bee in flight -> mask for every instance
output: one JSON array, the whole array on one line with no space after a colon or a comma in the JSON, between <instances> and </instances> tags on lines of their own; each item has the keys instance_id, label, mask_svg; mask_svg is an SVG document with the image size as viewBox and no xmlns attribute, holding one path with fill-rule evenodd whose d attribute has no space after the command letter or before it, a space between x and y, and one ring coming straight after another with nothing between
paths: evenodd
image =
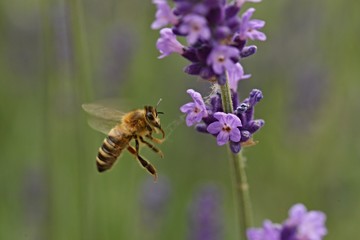
<instances>
[{"instance_id":1,"label":"bee in flight","mask_svg":"<svg viewBox=\"0 0 360 240\"><path fill-rule=\"evenodd\" d=\"M139 150L140 144L143 144L158 154L163 158L163 154L160 149L159 149L147 140L149 140L154 143L161 144L165 137L165 133L161 127L160 123L160 119L158 115L163 113L157 111L157 106L159 103L155 107L151 106L146 106L142 109L139 109L125 113L97 104L82 104L83 109L93 117L89 119L89 125L96 130L107 134L107 136L99 149L96 159L97 168L100 173L110 169L124 150L128 150L149 173L153 175L155 180L157 179L157 172L154 166L139 154ZM162 133L162 138L156 138L151 135L154 133ZM135 142L135 147L129 144L133 139Z\"/></svg>"}]
</instances>

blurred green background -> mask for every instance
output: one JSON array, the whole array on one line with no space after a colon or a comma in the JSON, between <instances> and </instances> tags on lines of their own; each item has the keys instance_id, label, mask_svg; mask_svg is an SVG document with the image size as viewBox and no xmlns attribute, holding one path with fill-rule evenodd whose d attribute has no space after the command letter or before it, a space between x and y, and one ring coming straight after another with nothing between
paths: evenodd
<instances>
[{"instance_id":1,"label":"blurred green background","mask_svg":"<svg viewBox=\"0 0 360 240\"><path fill-rule=\"evenodd\" d=\"M190 100L185 90L192 87L206 95L209 91L207 83L181 72L187 62L176 55L159 61L155 43L159 34L149 27L154 18L155 8L149 1L82 0L2 0L0 4L0 146L2 163L0 173L0 239L186 239L189 234L189 207L201 186L211 184L217 187L222 200L220 221L223 229L223 239L235 239L235 226L229 163L226 148L217 147L215 139L198 133L180 121L179 107ZM256 42L258 53L242 62L246 73L251 73L253 78L241 82L239 88L240 97L244 99L252 88L261 88L265 97L256 110L256 117L265 119L266 125L255 137L261 143L245 151L256 225L260 226L265 218L281 223L287 216L287 211L294 203L302 202L309 208L323 211L327 214L328 240L357 238L360 215L360 113L359 86L360 66L360 28L359 1L265 1L256 5L255 18L265 19L268 41L261 43ZM161 97L162 125L178 127L165 128L170 137L161 147L165 155L164 160L144 148L143 153L159 170L159 189L155 190L150 177L126 152L111 171L99 175L95 168L95 156L104 136L89 128L80 104L108 98L124 99L136 108L148 104L155 104ZM164 195L163 203L154 207L147 198L149 193L160 198Z\"/></svg>"}]
</instances>

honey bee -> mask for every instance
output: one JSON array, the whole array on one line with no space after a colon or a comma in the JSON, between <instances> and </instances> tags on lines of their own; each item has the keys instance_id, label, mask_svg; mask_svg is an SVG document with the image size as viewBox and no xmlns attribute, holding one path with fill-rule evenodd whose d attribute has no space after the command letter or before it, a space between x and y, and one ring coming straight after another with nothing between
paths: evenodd
<instances>
[{"instance_id":1,"label":"honey bee","mask_svg":"<svg viewBox=\"0 0 360 240\"><path fill-rule=\"evenodd\" d=\"M107 136L99 149L96 159L96 164L98 172L103 172L111 168L124 150L128 150L133 155L134 155L144 169L145 168L153 177L156 182L157 176L157 172L154 166L140 155L139 152L140 144L143 144L148 147L163 158L163 154L161 150L145 139L147 139L156 144L160 144L164 141L165 133L160 124L160 119L158 115L164 112L157 112L157 107L161 99L160 99L156 107L150 106L146 106L142 109L139 109L125 113L97 104L83 104L82 108L93 117L89 119L89 125L93 128L108 135ZM152 136L153 133L162 133L162 138L157 138ZM129 144L133 139L135 142L135 147Z\"/></svg>"}]
</instances>

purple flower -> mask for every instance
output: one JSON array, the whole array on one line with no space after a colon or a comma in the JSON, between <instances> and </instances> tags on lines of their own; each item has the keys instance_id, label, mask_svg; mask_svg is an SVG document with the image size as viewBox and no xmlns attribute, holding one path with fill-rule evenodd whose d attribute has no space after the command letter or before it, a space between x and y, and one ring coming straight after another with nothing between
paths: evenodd
<instances>
[{"instance_id":1,"label":"purple flower","mask_svg":"<svg viewBox=\"0 0 360 240\"><path fill-rule=\"evenodd\" d=\"M309 240L321 240L327 234L327 230L324 225L326 218L325 214L319 211L310 211L308 212L305 206L301 204L295 204L289 211L289 218L285 221L282 233L291 233L289 234L281 234L286 236L286 240L300 240L304 239Z\"/></svg>"},{"instance_id":2,"label":"purple flower","mask_svg":"<svg viewBox=\"0 0 360 240\"><path fill-rule=\"evenodd\" d=\"M165 28L160 31L160 37L157 41L156 46L157 47L161 54L158 58L163 58L171 54L172 53L176 52L180 54L183 54L184 50L184 46L178 41L177 42L176 36L172 31L172 30L168 28Z\"/></svg>"},{"instance_id":3,"label":"purple flower","mask_svg":"<svg viewBox=\"0 0 360 240\"><path fill-rule=\"evenodd\" d=\"M229 140L229 139L234 142L239 142L241 138L240 130L237 128L242 125L240 119L235 115L230 113L228 114L221 112L216 112L215 114L214 112L214 116L217 120L219 120L212 123L207 127L207 131L212 134L217 134L217 142L219 146L226 144Z\"/></svg>"},{"instance_id":4,"label":"purple flower","mask_svg":"<svg viewBox=\"0 0 360 240\"><path fill-rule=\"evenodd\" d=\"M191 126L201 121L202 119L203 118L208 116L208 115L205 104L200 93L197 92L192 89L188 89L187 92L192 98L194 102L187 103L180 107L181 112L185 113L187 114L186 118L186 122L187 126Z\"/></svg>"},{"instance_id":5,"label":"purple flower","mask_svg":"<svg viewBox=\"0 0 360 240\"><path fill-rule=\"evenodd\" d=\"M190 230L188 240L218 240L223 239L222 235L223 231L223 225L221 219L222 219L221 212L221 202L219 189L212 185L202 187L194 201L191 206L190 211L190 220L189 224Z\"/></svg>"},{"instance_id":6,"label":"purple flower","mask_svg":"<svg viewBox=\"0 0 360 240\"><path fill-rule=\"evenodd\" d=\"M166 0L153 0L153 3L156 4L157 8L156 16L156 20L152 23L151 28L154 29L159 29L169 24L176 24L178 21L177 17L175 16L170 7L167 3Z\"/></svg>"},{"instance_id":7,"label":"purple flower","mask_svg":"<svg viewBox=\"0 0 360 240\"><path fill-rule=\"evenodd\" d=\"M207 59L207 64L212 66L213 71L217 74L221 74L225 71L233 71L235 67L235 62L234 64L233 58L238 59L239 57L239 50L236 48L229 46L220 45L215 47L209 55Z\"/></svg>"},{"instance_id":8,"label":"purple flower","mask_svg":"<svg viewBox=\"0 0 360 240\"><path fill-rule=\"evenodd\" d=\"M232 69L228 72L229 80L229 85L232 90L236 92L237 91L238 81L241 80L246 79L251 77L251 75L250 74L246 74L245 76L243 68L240 63L236 63L234 68Z\"/></svg>"},{"instance_id":9,"label":"purple flower","mask_svg":"<svg viewBox=\"0 0 360 240\"><path fill-rule=\"evenodd\" d=\"M186 35L187 42L190 44L194 44L199 40L208 40L210 37L210 31L207 25L207 20L203 17L199 15L193 14L189 14L184 17L182 22L178 30L180 33Z\"/></svg>"},{"instance_id":10,"label":"purple flower","mask_svg":"<svg viewBox=\"0 0 360 240\"><path fill-rule=\"evenodd\" d=\"M271 221L267 220L265 220L263 224L263 228L258 229L254 228L251 228L247 230L247 234L248 240L280 240L280 237L281 225L277 224L273 224Z\"/></svg>"},{"instance_id":11,"label":"purple flower","mask_svg":"<svg viewBox=\"0 0 360 240\"><path fill-rule=\"evenodd\" d=\"M322 240L325 235L327 234L327 230L324 224L325 224L326 217L325 214L319 211L307 211L304 205L300 204L295 204L289 211L289 218L281 225L273 224L268 220L264 222L263 228L251 228L247 230L248 240Z\"/></svg>"},{"instance_id":12,"label":"purple flower","mask_svg":"<svg viewBox=\"0 0 360 240\"><path fill-rule=\"evenodd\" d=\"M251 20L250 19L252 16L255 10L254 8L250 8L242 15L239 33L238 33L241 40L245 40L247 39L265 41L266 39L266 35L258 30L265 26L265 21L255 19Z\"/></svg>"}]
</instances>

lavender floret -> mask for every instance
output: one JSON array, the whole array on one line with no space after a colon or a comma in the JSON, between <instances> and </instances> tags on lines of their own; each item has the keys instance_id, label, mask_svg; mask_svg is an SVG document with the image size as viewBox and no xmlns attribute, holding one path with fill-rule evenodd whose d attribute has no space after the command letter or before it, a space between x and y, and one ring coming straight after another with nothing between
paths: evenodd
<instances>
[{"instance_id":1,"label":"lavender floret","mask_svg":"<svg viewBox=\"0 0 360 240\"><path fill-rule=\"evenodd\" d=\"M237 128L241 126L241 122L240 120L236 115L232 114L227 114L220 112L218 112L214 114L214 116L218 121L216 121L212 123L207 127L207 131L211 134L213 134L217 135L217 144L220 146L225 144L230 141L235 142L239 142L241 137L240 132L241 131Z\"/></svg>"},{"instance_id":2,"label":"lavender floret","mask_svg":"<svg viewBox=\"0 0 360 240\"><path fill-rule=\"evenodd\" d=\"M302 239L311 240L322 240L325 235L327 234L327 230L325 226L325 222L326 218L325 214L319 211L307 211L304 205L300 204L295 204L289 211L289 218L285 220L283 224L274 224L268 220L264 221L263 228L251 228L247 230L248 240L304 240Z\"/></svg>"},{"instance_id":3,"label":"lavender floret","mask_svg":"<svg viewBox=\"0 0 360 240\"><path fill-rule=\"evenodd\" d=\"M172 30L168 28L163 28L160 32L161 37L158 39L156 45L161 54L158 58L162 58L176 52L176 53L183 54L184 52L184 47L178 40L177 42L176 36L172 31Z\"/></svg>"},{"instance_id":4,"label":"lavender floret","mask_svg":"<svg viewBox=\"0 0 360 240\"><path fill-rule=\"evenodd\" d=\"M191 126L201 121L203 117L207 117L208 113L204 102L200 93L193 91L195 90L190 89L186 91L192 98L194 102L191 102L183 105L180 109L182 112L187 114L186 118L186 122L187 126Z\"/></svg>"}]
</instances>

